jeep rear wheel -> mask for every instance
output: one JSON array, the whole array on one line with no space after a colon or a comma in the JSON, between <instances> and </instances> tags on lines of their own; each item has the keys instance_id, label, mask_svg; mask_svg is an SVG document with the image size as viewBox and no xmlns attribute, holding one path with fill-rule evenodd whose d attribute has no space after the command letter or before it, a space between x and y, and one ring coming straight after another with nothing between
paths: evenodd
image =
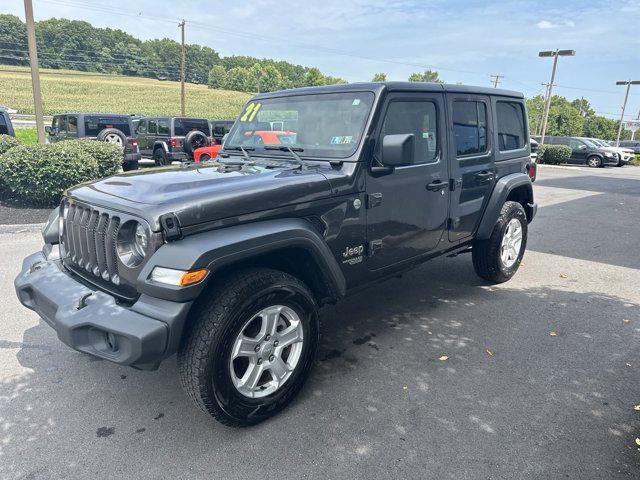
<instances>
[{"instance_id":1,"label":"jeep rear wheel","mask_svg":"<svg viewBox=\"0 0 640 480\"><path fill-rule=\"evenodd\" d=\"M178 353L178 359L181 382L187 394L199 407L222 423L231 426L249 426L269 418L290 403L302 386L312 365L318 341L317 308L313 295L301 281L283 272L267 269L251 269L238 272L216 283L193 308L188 329Z\"/></svg>"},{"instance_id":2,"label":"jeep rear wheel","mask_svg":"<svg viewBox=\"0 0 640 480\"><path fill-rule=\"evenodd\" d=\"M156 166L163 166L168 165L171 163L168 159L166 154L162 148L157 148L154 150L153 157Z\"/></svg>"},{"instance_id":3,"label":"jeep rear wheel","mask_svg":"<svg viewBox=\"0 0 640 480\"><path fill-rule=\"evenodd\" d=\"M521 204L509 200L503 206L490 238L486 240L475 240L472 251L472 257L474 268L478 276L494 283L501 283L510 279L517 272L526 248L528 225L525 211Z\"/></svg>"}]
</instances>

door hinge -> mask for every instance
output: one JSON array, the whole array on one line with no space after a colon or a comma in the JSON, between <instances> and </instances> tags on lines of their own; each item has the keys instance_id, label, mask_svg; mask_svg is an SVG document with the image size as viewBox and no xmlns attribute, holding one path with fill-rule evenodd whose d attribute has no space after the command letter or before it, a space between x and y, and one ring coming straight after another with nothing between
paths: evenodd
<instances>
[{"instance_id":1,"label":"door hinge","mask_svg":"<svg viewBox=\"0 0 640 480\"><path fill-rule=\"evenodd\" d=\"M377 239L379 240L374 240L369 242L368 255L368 256L372 256L376 253L375 252L381 249L383 244L381 239Z\"/></svg>"},{"instance_id":2,"label":"door hinge","mask_svg":"<svg viewBox=\"0 0 640 480\"><path fill-rule=\"evenodd\" d=\"M455 179L451 178L449 181L449 185L450 191L454 191L459 187L462 185L462 179Z\"/></svg>"},{"instance_id":3,"label":"door hinge","mask_svg":"<svg viewBox=\"0 0 640 480\"><path fill-rule=\"evenodd\" d=\"M366 194L365 201L366 199L366 208L369 209L379 206L382 204L382 200L383 196L382 193L372 193L370 194Z\"/></svg>"}]
</instances>

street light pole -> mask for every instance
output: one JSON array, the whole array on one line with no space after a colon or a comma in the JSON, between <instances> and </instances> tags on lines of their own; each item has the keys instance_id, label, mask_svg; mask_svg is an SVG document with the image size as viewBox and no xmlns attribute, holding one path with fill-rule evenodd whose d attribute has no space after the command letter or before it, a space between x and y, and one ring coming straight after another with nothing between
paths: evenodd
<instances>
[{"instance_id":1,"label":"street light pole","mask_svg":"<svg viewBox=\"0 0 640 480\"><path fill-rule=\"evenodd\" d=\"M550 82L549 82L546 101L544 106L541 130L541 139L540 143L544 144L550 106L552 95L552 91L555 79L558 57L561 56L575 56L575 50L561 50L557 49L554 51L542 51L537 54L541 57L552 57L554 58Z\"/></svg>"},{"instance_id":2,"label":"street light pole","mask_svg":"<svg viewBox=\"0 0 640 480\"><path fill-rule=\"evenodd\" d=\"M628 81L620 81L616 82L616 85L625 85L627 86L621 114L618 132L617 135L616 146L618 147L620 142L620 138L623 126L624 116L625 111L631 85L636 85L640 84L640 81L626 80Z\"/></svg>"},{"instance_id":3,"label":"street light pole","mask_svg":"<svg viewBox=\"0 0 640 480\"><path fill-rule=\"evenodd\" d=\"M180 98L181 116L185 116L185 22L183 19L178 25L181 29L181 83Z\"/></svg>"}]
</instances>

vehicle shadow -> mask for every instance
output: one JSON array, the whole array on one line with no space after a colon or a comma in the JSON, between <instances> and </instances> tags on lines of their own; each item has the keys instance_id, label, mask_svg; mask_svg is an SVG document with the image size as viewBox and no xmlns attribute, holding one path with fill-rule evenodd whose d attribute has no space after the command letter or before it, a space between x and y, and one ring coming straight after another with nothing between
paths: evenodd
<instances>
[{"instance_id":1,"label":"vehicle shadow","mask_svg":"<svg viewBox=\"0 0 640 480\"><path fill-rule=\"evenodd\" d=\"M313 458L313 477L380 478L380 471L394 477L423 478L426 470L435 478L462 478L471 470L482 478L558 478L568 474L584 478L636 477L640 472L633 439L640 434L640 420L631 407L637 400L638 370L625 365L636 361L640 336L640 308L630 300L596 292L571 291L564 287L533 288L521 283L487 286L475 277L468 257L435 260L401 277L377 285L321 312L323 336L314 371L298 399L278 417L248 430L226 429L192 406L179 387L175 358L165 362L157 372L141 372L95 359L63 347L43 321L25 331L22 343L4 348L19 348L16 357L24 372L3 381L0 402L0 476L4 478L32 478L106 476L107 471L124 477L159 478L184 475L185 471L236 479L283 470L294 476L306 473L300 458ZM112 471L112 461L123 458Z\"/></svg>"}]
</instances>

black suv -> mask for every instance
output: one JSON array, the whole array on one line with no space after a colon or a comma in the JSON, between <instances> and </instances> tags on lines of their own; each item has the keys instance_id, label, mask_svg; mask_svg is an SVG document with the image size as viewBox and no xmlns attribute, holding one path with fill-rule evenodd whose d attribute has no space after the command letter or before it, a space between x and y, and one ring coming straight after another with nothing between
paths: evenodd
<instances>
[{"instance_id":1,"label":"black suv","mask_svg":"<svg viewBox=\"0 0 640 480\"><path fill-rule=\"evenodd\" d=\"M224 136L229 133L235 121L236 120L210 120L210 125L212 134L212 138L215 140L218 145L221 145L223 140Z\"/></svg>"},{"instance_id":2,"label":"black suv","mask_svg":"<svg viewBox=\"0 0 640 480\"><path fill-rule=\"evenodd\" d=\"M0 109L0 134L10 135L11 136L15 136L15 132L9 115L6 110Z\"/></svg>"},{"instance_id":3,"label":"black suv","mask_svg":"<svg viewBox=\"0 0 640 480\"><path fill-rule=\"evenodd\" d=\"M48 133L47 142L55 142L65 140L86 138L115 144L123 148L123 170L126 171L138 169L138 163L141 157L138 147L137 141L133 135L133 126L130 115L95 113L69 113L54 115L51 126L44 127Z\"/></svg>"},{"instance_id":4,"label":"black suv","mask_svg":"<svg viewBox=\"0 0 640 480\"><path fill-rule=\"evenodd\" d=\"M157 166L168 165L175 161L187 161L192 160L194 150L211 144L211 134L209 121L204 119L185 117L146 117L138 120L135 133L142 156L153 158Z\"/></svg>"},{"instance_id":5,"label":"black suv","mask_svg":"<svg viewBox=\"0 0 640 480\"><path fill-rule=\"evenodd\" d=\"M583 138L563 136L545 136L545 144L554 145L565 145L571 147L572 151L571 156L567 163L587 165L594 168L608 166L617 166L619 162L618 156L615 151L598 145L589 139ZM533 137L536 141L540 142L540 137Z\"/></svg>"},{"instance_id":6,"label":"black suv","mask_svg":"<svg viewBox=\"0 0 640 480\"><path fill-rule=\"evenodd\" d=\"M25 259L15 285L21 303L39 313L66 345L107 360L144 369L156 369L161 361L177 352L182 387L200 408L228 426L251 425L273 415L293 399L310 371L318 343L318 308L437 256L470 253L476 273L490 283L506 282L516 273L525 252L528 229L537 209L527 169L531 158L525 101L521 93L489 88L424 83L392 82L326 86L256 95L245 107L231 131L216 163L190 164L134 172L71 188L43 228L44 248ZM287 118L288 143L283 144L265 129Z\"/></svg>"}]
</instances>

